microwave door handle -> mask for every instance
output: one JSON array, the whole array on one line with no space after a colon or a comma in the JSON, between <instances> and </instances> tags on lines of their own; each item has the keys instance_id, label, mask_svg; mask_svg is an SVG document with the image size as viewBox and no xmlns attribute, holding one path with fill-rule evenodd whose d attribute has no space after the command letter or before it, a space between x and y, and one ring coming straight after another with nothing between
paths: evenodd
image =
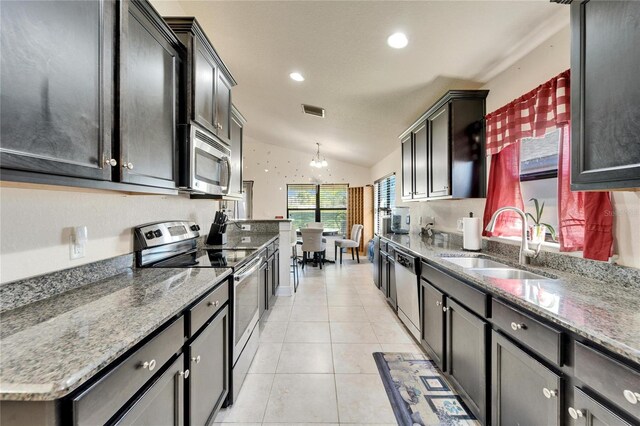
<instances>
[{"instance_id":1,"label":"microwave door handle","mask_svg":"<svg viewBox=\"0 0 640 426\"><path fill-rule=\"evenodd\" d=\"M226 188L224 192L225 195L229 194L231 181L231 173L232 175L231 164L229 157L225 157L224 162L225 162L227 171Z\"/></svg>"}]
</instances>

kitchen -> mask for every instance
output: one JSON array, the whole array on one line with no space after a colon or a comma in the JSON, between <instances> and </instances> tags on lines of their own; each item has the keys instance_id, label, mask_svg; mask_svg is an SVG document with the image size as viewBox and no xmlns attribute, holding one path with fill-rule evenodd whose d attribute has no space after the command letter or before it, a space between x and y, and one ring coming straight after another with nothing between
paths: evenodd
<instances>
[{"instance_id":1,"label":"kitchen","mask_svg":"<svg viewBox=\"0 0 640 426\"><path fill-rule=\"evenodd\" d=\"M638 6L635 2L375 2L276 2L106 1L88 2L4 2L0 5L2 54L0 310L0 420L2 424L198 424L202 423L451 424L637 424L640 418L640 342L637 307L640 277L640 152L637 127ZM395 387L394 369L405 360L429 366L430 377L449 391L428 389L427 381ZM324 221L324 261L301 263L304 226ZM356 250L341 246L355 224L364 224ZM525 125L508 118L525 103L536 119ZM495 214L503 206L524 210L528 228L515 212ZM557 148L549 157L535 144ZM505 165L518 163L515 177Z\"/></svg>"}]
</instances>

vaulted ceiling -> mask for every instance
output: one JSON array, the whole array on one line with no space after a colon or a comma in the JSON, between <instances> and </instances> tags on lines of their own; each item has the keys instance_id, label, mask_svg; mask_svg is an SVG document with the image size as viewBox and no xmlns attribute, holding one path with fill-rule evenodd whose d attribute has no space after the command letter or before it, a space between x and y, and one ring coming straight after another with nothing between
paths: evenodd
<instances>
[{"instance_id":1,"label":"vaulted ceiling","mask_svg":"<svg viewBox=\"0 0 640 426\"><path fill-rule=\"evenodd\" d=\"M233 102L247 119L245 140L269 143L312 153L318 141L325 156L365 166L371 166L395 149L398 143L397 136L448 89L478 88L562 28L568 24L568 8L546 1L502 1L179 1L186 14L196 17L238 82L233 92ZM387 47L386 38L396 31L405 32L410 42L406 48L398 50ZM327 110L325 119L304 115L301 108L303 103L323 107ZM304 75L305 82L295 82L288 77L295 70Z\"/></svg>"}]
</instances>

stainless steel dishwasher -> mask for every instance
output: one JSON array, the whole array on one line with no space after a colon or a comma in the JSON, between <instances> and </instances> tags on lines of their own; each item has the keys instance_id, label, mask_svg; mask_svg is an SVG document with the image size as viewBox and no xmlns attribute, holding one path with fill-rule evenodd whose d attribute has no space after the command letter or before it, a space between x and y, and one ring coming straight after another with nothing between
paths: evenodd
<instances>
[{"instance_id":1,"label":"stainless steel dishwasher","mask_svg":"<svg viewBox=\"0 0 640 426\"><path fill-rule=\"evenodd\" d=\"M397 296L398 315L401 320L419 342L421 329L420 322L419 297L419 259L414 256L407 254L396 249L395 258L395 276Z\"/></svg>"}]
</instances>

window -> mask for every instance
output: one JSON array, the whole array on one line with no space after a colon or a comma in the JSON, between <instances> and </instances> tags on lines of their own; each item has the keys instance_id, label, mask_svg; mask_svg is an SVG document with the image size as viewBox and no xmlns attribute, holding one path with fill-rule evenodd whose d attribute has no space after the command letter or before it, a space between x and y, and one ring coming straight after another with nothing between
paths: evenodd
<instances>
[{"instance_id":1,"label":"window","mask_svg":"<svg viewBox=\"0 0 640 426\"><path fill-rule=\"evenodd\" d=\"M374 214L375 232L380 233L382 225L382 217L391 214L391 209L395 207L395 185L396 183L395 174L392 174L375 181L374 186Z\"/></svg>"},{"instance_id":2,"label":"window","mask_svg":"<svg viewBox=\"0 0 640 426\"><path fill-rule=\"evenodd\" d=\"M558 228L558 197L557 186L558 166L561 129L548 132L545 136L536 138L523 138L520 142L520 186L526 211L535 215L535 210L532 198L537 199L540 204L545 203L541 221L550 224L556 232ZM548 231L546 239L550 241L550 235ZM529 225L533 225L530 220Z\"/></svg>"},{"instance_id":3,"label":"window","mask_svg":"<svg viewBox=\"0 0 640 426\"><path fill-rule=\"evenodd\" d=\"M343 234L346 232L347 220L347 208L348 188L348 184L324 184L320 185L310 184L289 184L287 187L287 216L293 220L293 226L295 230L305 226L308 222L322 222L325 228L329 228L338 229L338 234Z\"/></svg>"}]
</instances>

